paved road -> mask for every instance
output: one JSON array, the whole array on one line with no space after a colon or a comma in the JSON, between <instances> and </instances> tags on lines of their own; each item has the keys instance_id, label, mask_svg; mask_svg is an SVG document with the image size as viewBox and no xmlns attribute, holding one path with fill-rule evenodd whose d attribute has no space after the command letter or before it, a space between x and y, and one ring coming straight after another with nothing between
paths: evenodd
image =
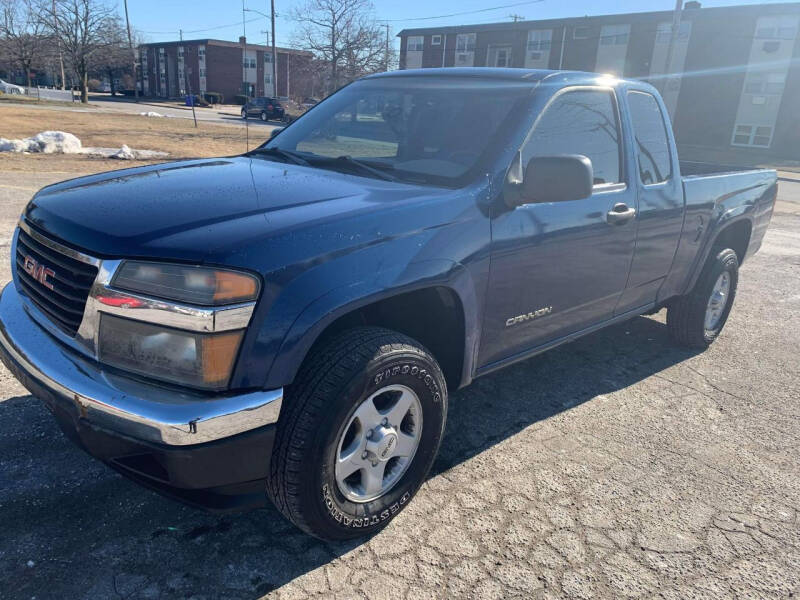
<instances>
[{"instance_id":1,"label":"paved road","mask_svg":"<svg viewBox=\"0 0 800 600\"><path fill-rule=\"evenodd\" d=\"M797 341L800 331L800 203L780 203L762 251L744 266L736 305L724 334L711 349L699 355L670 345L661 315L632 320L487 377L452 397L447 434L433 473L409 508L374 539L346 544L321 543L298 532L270 508L242 515L212 516L174 503L128 482L83 454L62 436L47 411L5 372L0 373L0 592L3 598L255 598L268 593L280 598L331 597L375 598L524 597L790 598L800 594L800 380ZM8 280L8 238L21 207L34 188L53 176L21 181L12 174L0 173L1 280ZM780 194L787 199L800 199L800 184L784 184Z\"/></svg>"},{"instance_id":2,"label":"paved road","mask_svg":"<svg viewBox=\"0 0 800 600\"><path fill-rule=\"evenodd\" d=\"M180 106L175 102L155 102L151 103L143 101L138 103L116 99L109 96L90 96L90 102L101 110L109 112L118 112L137 115L142 112L153 111L174 118L193 119L191 107ZM240 115L241 107L227 105L221 106L204 108L199 106L194 109L198 121L211 122L240 126L244 123ZM250 126L272 128L283 125L277 121L264 123L256 118L249 118L248 122Z\"/></svg>"},{"instance_id":3,"label":"paved road","mask_svg":"<svg viewBox=\"0 0 800 600\"><path fill-rule=\"evenodd\" d=\"M193 119L191 108L178 106L177 103L138 103L120 100L113 100L109 97L103 96L92 96L89 101L92 106L87 107L77 103L71 106L24 103L25 108L45 110L71 110L94 113L101 112L138 115L143 112L156 112L171 118ZM226 124L240 127L244 124L237 107L229 106L210 108L197 107L195 111L198 121ZM248 123L250 127L264 128L268 131L276 127L281 127L281 123L269 121L265 123L256 118L249 118Z\"/></svg>"}]
</instances>

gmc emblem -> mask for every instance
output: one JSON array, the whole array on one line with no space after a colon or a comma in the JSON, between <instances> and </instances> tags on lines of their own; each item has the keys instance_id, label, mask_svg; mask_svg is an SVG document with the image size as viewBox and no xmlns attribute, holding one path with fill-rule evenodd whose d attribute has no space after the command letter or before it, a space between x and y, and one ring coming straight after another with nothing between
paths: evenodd
<instances>
[{"instance_id":1,"label":"gmc emblem","mask_svg":"<svg viewBox=\"0 0 800 600\"><path fill-rule=\"evenodd\" d=\"M26 255L24 258L24 269L30 276L48 289L53 290L54 288L53 284L47 278L55 276L55 272L51 269L37 262L33 257Z\"/></svg>"}]
</instances>

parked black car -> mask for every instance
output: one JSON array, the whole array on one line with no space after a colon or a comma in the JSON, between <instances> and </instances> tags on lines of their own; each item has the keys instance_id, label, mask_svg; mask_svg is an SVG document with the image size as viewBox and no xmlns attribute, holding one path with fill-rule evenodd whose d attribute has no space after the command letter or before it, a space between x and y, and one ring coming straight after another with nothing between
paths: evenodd
<instances>
[{"instance_id":1,"label":"parked black car","mask_svg":"<svg viewBox=\"0 0 800 600\"><path fill-rule=\"evenodd\" d=\"M283 120L285 116L285 109L276 98L262 97L257 97L249 100L242 108L241 115L243 119L250 117L259 117L262 121L275 120Z\"/></svg>"}]
</instances>

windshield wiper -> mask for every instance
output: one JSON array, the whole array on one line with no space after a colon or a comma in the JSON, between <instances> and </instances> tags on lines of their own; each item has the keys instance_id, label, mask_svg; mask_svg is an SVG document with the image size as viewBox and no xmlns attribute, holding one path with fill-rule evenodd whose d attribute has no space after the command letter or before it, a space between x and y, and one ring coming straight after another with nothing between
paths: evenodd
<instances>
[{"instance_id":1,"label":"windshield wiper","mask_svg":"<svg viewBox=\"0 0 800 600\"><path fill-rule=\"evenodd\" d=\"M323 163L319 166L326 166L338 163L357 168L363 172L384 180L391 181L398 181L397 177L394 176L348 155L344 155L336 157L315 156L309 157L310 162Z\"/></svg>"},{"instance_id":2,"label":"windshield wiper","mask_svg":"<svg viewBox=\"0 0 800 600\"><path fill-rule=\"evenodd\" d=\"M309 166L310 162L297 153L295 152L275 147L266 148L262 147L263 148L257 148L247 153L248 155L259 154L280 157L300 165Z\"/></svg>"}]
</instances>

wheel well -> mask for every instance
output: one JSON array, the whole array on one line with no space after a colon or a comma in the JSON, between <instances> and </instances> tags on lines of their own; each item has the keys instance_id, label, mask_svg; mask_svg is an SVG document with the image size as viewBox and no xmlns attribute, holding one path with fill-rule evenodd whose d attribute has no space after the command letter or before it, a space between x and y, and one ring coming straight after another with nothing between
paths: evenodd
<instances>
[{"instance_id":1,"label":"wheel well","mask_svg":"<svg viewBox=\"0 0 800 600\"><path fill-rule=\"evenodd\" d=\"M455 389L460 385L464 358L465 333L463 308L460 299L454 291L446 287L438 286L400 294L356 309L338 318L326 327L314 344L319 344L346 329L367 325L384 327L404 334L418 341L432 353L441 367L450 389Z\"/></svg>"},{"instance_id":2,"label":"wheel well","mask_svg":"<svg viewBox=\"0 0 800 600\"><path fill-rule=\"evenodd\" d=\"M717 237L714 244L715 247L730 248L736 252L740 265L743 261L750 241L752 226L749 220L740 220L724 228Z\"/></svg>"}]
</instances>

